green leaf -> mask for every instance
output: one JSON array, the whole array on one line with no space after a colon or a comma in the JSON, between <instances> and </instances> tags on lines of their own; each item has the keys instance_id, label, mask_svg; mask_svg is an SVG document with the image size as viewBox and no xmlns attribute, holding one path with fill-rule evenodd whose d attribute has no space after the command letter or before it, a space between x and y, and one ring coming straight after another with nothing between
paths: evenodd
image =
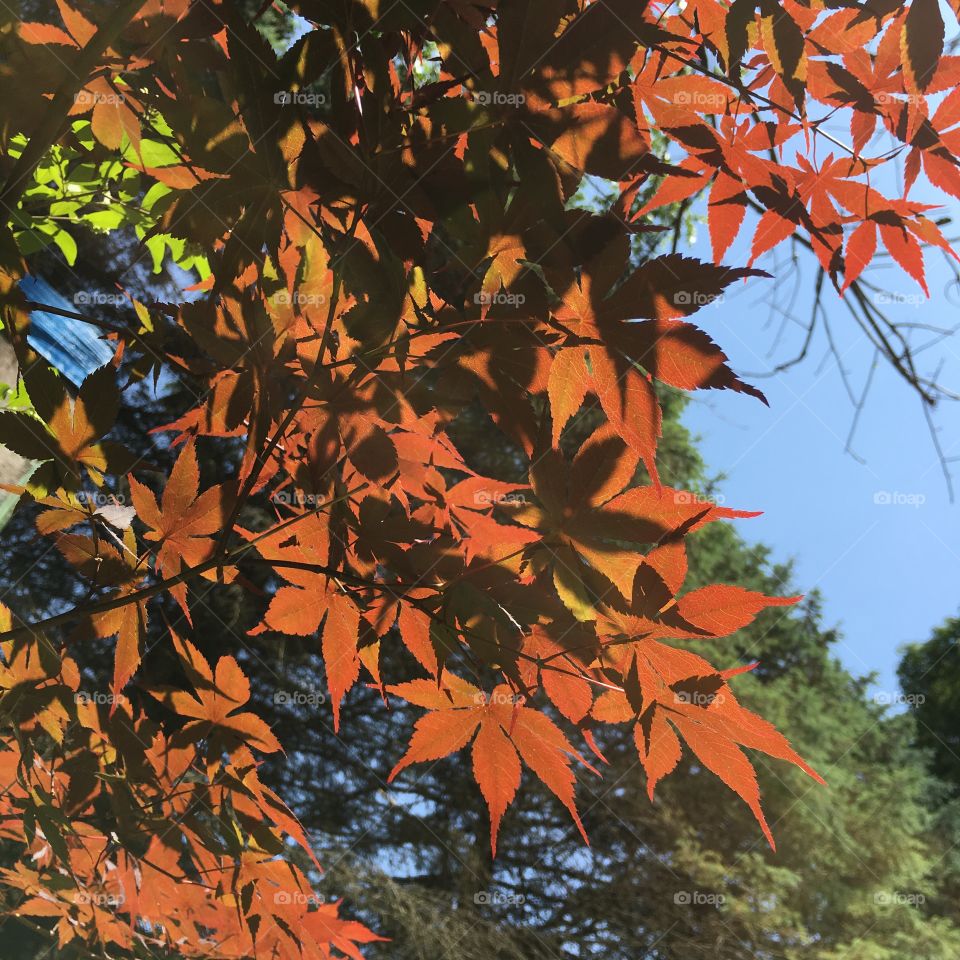
<instances>
[{"instance_id":1,"label":"green leaf","mask_svg":"<svg viewBox=\"0 0 960 960\"><path fill-rule=\"evenodd\" d=\"M70 234L63 229L59 229L54 235L53 240L60 249L69 265L74 265L76 261L78 250L76 242Z\"/></svg>"}]
</instances>

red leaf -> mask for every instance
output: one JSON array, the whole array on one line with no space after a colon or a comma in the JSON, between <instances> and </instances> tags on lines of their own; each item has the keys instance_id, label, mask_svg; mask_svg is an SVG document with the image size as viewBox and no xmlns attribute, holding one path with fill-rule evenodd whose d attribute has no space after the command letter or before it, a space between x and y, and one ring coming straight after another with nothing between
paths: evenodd
<instances>
[{"instance_id":1,"label":"red leaf","mask_svg":"<svg viewBox=\"0 0 960 960\"><path fill-rule=\"evenodd\" d=\"M415 725L413 736L405 754L392 770L387 781L392 782L399 773L408 766L416 763L440 759L461 749L468 744L480 723L481 717L475 710L449 710L429 713L418 719Z\"/></svg>"},{"instance_id":2,"label":"red leaf","mask_svg":"<svg viewBox=\"0 0 960 960\"><path fill-rule=\"evenodd\" d=\"M906 272L918 282L929 298L929 294L924 275L924 262L922 249L918 243L904 227L880 224L879 229L881 237L888 251Z\"/></svg>"},{"instance_id":3,"label":"red leaf","mask_svg":"<svg viewBox=\"0 0 960 960\"><path fill-rule=\"evenodd\" d=\"M629 356L650 372L653 377L679 389L730 389L754 396L766 403L764 395L756 388L740 380L727 365L725 355L706 333L689 323L675 320L651 320L626 325L618 331L616 341Z\"/></svg>"},{"instance_id":4,"label":"red leaf","mask_svg":"<svg viewBox=\"0 0 960 960\"><path fill-rule=\"evenodd\" d=\"M591 348L592 384L611 426L640 457L654 482L660 484L655 459L658 439L661 435L661 410L652 386L646 378L628 363L618 363L603 348Z\"/></svg>"},{"instance_id":5,"label":"red leaf","mask_svg":"<svg viewBox=\"0 0 960 960\"><path fill-rule=\"evenodd\" d=\"M652 198L637 212L636 216L641 217L661 207L680 202L694 196L704 189L708 180L708 172L704 171L704 165L698 160L687 158L680 164L680 168L696 174L692 176L669 175L665 177Z\"/></svg>"},{"instance_id":6,"label":"red leaf","mask_svg":"<svg viewBox=\"0 0 960 960\"><path fill-rule=\"evenodd\" d=\"M513 799L519 786L521 777L521 763L516 750L498 723L487 718L481 725L480 730L473 744L473 765L474 775L488 806L491 823L491 853L496 856L496 845L500 822L505 811Z\"/></svg>"},{"instance_id":7,"label":"red leaf","mask_svg":"<svg viewBox=\"0 0 960 960\"><path fill-rule=\"evenodd\" d=\"M209 558L213 548L212 535L221 529L226 519L227 505L220 486L213 487L199 495L199 468L193 441L185 444L166 482L159 507L152 492L133 477L129 478L131 496L139 518L150 528L144 538L158 544L156 564L165 577L176 577L184 566L196 566ZM189 611L186 601L186 585L182 583L170 589L189 620Z\"/></svg>"},{"instance_id":8,"label":"red leaf","mask_svg":"<svg viewBox=\"0 0 960 960\"><path fill-rule=\"evenodd\" d=\"M82 47L91 41L96 33L96 27L78 11L72 7L64 0L57 0L57 7L66 26L71 35L77 42Z\"/></svg>"},{"instance_id":9,"label":"red leaf","mask_svg":"<svg viewBox=\"0 0 960 960\"><path fill-rule=\"evenodd\" d=\"M474 694L470 703L469 694L456 696L461 705L445 704L444 693L429 680L390 687L392 692L428 706L441 705L418 720L407 751L390 774L389 781L410 764L440 759L469 744L478 726L498 726L500 734L488 732L474 754L475 771L490 810L493 849L502 815L516 791L517 781L514 761L517 754L568 809L582 835L587 839L575 805L574 792L575 778L570 766L572 758L585 762L554 723L539 711L524 706L507 685L500 685L488 696Z\"/></svg>"},{"instance_id":10,"label":"red leaf","mask_svg":"<svg viewBox=\"0 0 960 960\"><path fill-rule=\"evenodd\" d=\"M253 713L236 711L249 700L250 692L249 682L234 658L226 656L220 658L215 671L211 671L206 660L193 644L171 631L171 637L185 671L195 691L193 695L179 689L160 689L148 691L181 716L193 719L184 728L184 732L200 727L202 733L211 727L238 735L241 741L265 752L281 751L281 746L267 724Z\"/></svg>"},{"instance_id":11,"label":"red leaf","mask_svg":"<svg viewBox=\"0 0 960 960\"><path fill-rule=\"evenodd\" d=\"M327 595L327 613L322 636L322 651L334 720L334 730L339 730L340 706L344 696L352 687L359 677L360 663L358 654L359 612L354 602L345 594L334 592Z\"/></svg>"},{"instance_id":12,"label":"red leaf","mask_svg":"<svg viewBox=\"0 0 960 960\"><path fill-rule=\"evenodd\" d=\"M760 803L760 793L755 771L749 761L737 745L703 724L680 714L671 716L682 736L703 766L712 772L745 801L755 816L772 849L777 849Z\"/></svg>"},{"instance_id":13,"label":"red leaf","mask_svg":"<svg viewBox=\"0 0 960 960\"><path fill-rule=\"evenodd\" d=\"M960 170L954 161L932 152L923 152L923 164L927 177L934 186L955 197L960 198Z\"/></svg>"},{"instance_id":14,"label":"red leaf","mask_svg":"<svg viewBox=\"0 0 960 960\"><path fill-rule=\"evenodd\" d=\"M695 626L709 632L714 637L726 636L750 624L759 612L769 607L794 605L801 597L773 597L750 591L738 586L717 584L701 588L685 595L677 601L677 610L684 619Z\"/></svg>"},{"instance_id":15,"label":"red leaf","mask_svg":"<svg viewBox=\"0 0 960 960\"><path fill-rule=\"evenodd\" d=\"M774 210L766 210L758 222L754 237L749 263L751 265L762 255L795 233L798 225L793 221L782 216Z\"/></svg>"},{"instance_id":16,"label":"red leaf","mask_svg":"<svg viewBox=\"0 0 960 960\"><path fill-rule=\"evenodd\" d=\"M585 842L589 842L575 805L574 788L575 778L570 766L570 757L577 757L583 762L572 746L556 725L549 718L535 710L521 707L517 712L511 734L511 738L523 760L564 805L571 815Z\"/></svg>"},{"instance_id":17,"label":"red leaf","mask_svg":"<svg viewBox=\"0 0 960 960\"><path fill-rule=\"evenodd\" d=\"M726 174L719 172L711 190L708 207L708 221L714 258L715 262L720 262L734 241L746 216L747 198L743 185Z\"/></svg>"},{"instance_id":18,"label":"red leaf","mask_svg":"<svg viewBox=\"0 0 960 960\"><path fill-rule=\"evenodd\" d=\"M19 23L18 31L23 40L30 44L56 44L74 47L79 46L72 37L59 28L49 24L29 22Z\"/></svg>"},{"instance_id":19,"label":"red leaf","mask_svg":"<svg viewBox=\"0 0 960 960\"><path fill-rule=\"evenodd\" d=\"M877 242L877 229L875 224L868 220L860 224L849 237L845 257L845 273L843 291L856 281L866 267L872 260L876 250Z\"/></svg>"},{"instance_id":20,"label":"red leaf","mask_svg":"<svg viewBox=\"0 0 960 960\"><path fill-rule=\"evenodd\" d=\"M146 606L139 603L132 603L115 611L118 615L116 622L118 637L115 653L114 675L111 689L114 697L111 709L111 714L116 708L123 688L136 671L141 660L140 641L142 632L146 625ZM98 633L102 634L103 624L98 622Z\"/></svg>"},{"instance_id":21,"label":"red leaf","mask_svg":"<svg viewBox=\"0 0 960 960\"><path fill-rule=\"evenodd\" d=\"M550 403L552 422L552 435L554 446L558 443L562 430L570 419L581 407L589 387L589 377L586 364L586 349L581 347L574 347L561 350L554 356L551 364L548 383L548 394Z\"/></svg>"},{"instance_id":22,"label":"red leaf","mask_svg":"<svg viewBox=\"0 0 960 960\"><path fill-rule=\"evenodd\" d=\"M437 676L439 668L437 656L430 638L430 619L427 614L407 603L401 603L399 618L400 635L403 642L412 655L418 660L431 675Z\"/></svg>"},{"instance_id":23,"label":"red leaf","mask_svg":"<svg viewBox=\"0 0 960 960\"><path fill-rule=\"evenodd\" d=\"M659 710L654 710L649 723L638 722L634 729L635 740L639 755L647 776L647 789L649 798L653 800L655 788L659 781L674 770L681 757L681 745L673 729Z\"/></svg>"},{"instance_id":24,"label":"red leaf","mask_svg":"<svg viewBox=\"0 0 960 960\"><path fill-rule=\"evenodd\" d=\"M524 652L543 661L540 678L545 691L559 711L573 723L578 723L589 712L593 702L592 687L578 666L582 662L587 651L580 651L580 657L567 651L566 647L550 638L542 629L535 628L524 644ZM526 664L531 668L528 682L533 686L537 681L532 664Z\"/></svg>"}]
</instances>

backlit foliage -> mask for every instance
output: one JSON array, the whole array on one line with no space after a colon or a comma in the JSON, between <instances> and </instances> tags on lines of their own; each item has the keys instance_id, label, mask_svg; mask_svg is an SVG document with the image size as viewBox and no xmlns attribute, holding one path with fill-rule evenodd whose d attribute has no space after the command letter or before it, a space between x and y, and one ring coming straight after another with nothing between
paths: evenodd
<instances>
[{"instance_id":1,"label":"backlit foliage","mask_svg":"<svg viewBox=\"0 0 960 960\"><path fill-rule=\"evenodd\" d=\"M781 600L724 583L686 591L685 538L710 522L753 515L713 504L660 481L658 386L763 394L737 377L712 339L686 319L735 284L765 282L753 260L800 231L839 292L852 285L880 244L923 287L923 246L948 248L926 205L880 192L878 169L894 157L870 148L878 126L902 144L909 188L918 176L959 197L960 100L937 1L691 0L678 4L627 0L442 0L293 2L298 39L278 57L242 3L139 0L110 4L61 1L48 23L0 19L3 326L19 358L30 407L0 413L0 442L38 463L23 495L37 502L40 544L55 546L90 589L87 603L32 624L3 609L1 832L21 858L0 875L14 912L66 944L77 940L120 957L159 951L193 957L353 957L374 934L311 895L309 874L284 858L292 841L309 851L309 840L282 800L258 779L258 756L282 749L266 723L247 708L249 681L231 654L210 663L188 638L196 591L245 581L244 569L273 574L258 632L318 639L335 727L342 701L359 682L424 709L407 749L399 747L391 780L466 747L491 819L491 849L524 775L541 779L585 836L574 785L604 767L591 732L599 724L631 725L649 796L687 750L747 802L772 845L748 749L810 769L775 728L737 703L733 671L719 672L689 646L732 633ZM180 303L154 303L115 277L128 306L82 313L117 348L114 361L91 375L74 395L28 346L29 310L17 287L33 253L52 244L73 264L92 229L135 245L152 265L193 271ZM110 439L129 384L151 377L192 383L197 402L153 432L178 451L169 476ZM707 191L712 263L670 254L635 263L630 240L651 227L650 212ZM526 465L522 484L476 472L452 438L457 419L478 406ZM180 606L183 626L163 631L180 664L180 685L158 686L141 669L146 627L163 595ZM70 646L80 635L115 641L113 684L104 703L86 696ZM595 213L571 202L586 177L615 190L611 207ZM418 677L380 675L381 645L404 644ZM721 265L739 231L753 230L749 264ZM199 445L228 465L223 484L201 477ZM244 525L254 504L274 517L264 529ZM133 509L105 508L90 493L113 492ZM582 444L571 440L586 416L599 424ZM147 711L123 694L132 682L153 704ZM849 123L848 139L823 129L836 116Z\"/></svg>"}]
</instances>

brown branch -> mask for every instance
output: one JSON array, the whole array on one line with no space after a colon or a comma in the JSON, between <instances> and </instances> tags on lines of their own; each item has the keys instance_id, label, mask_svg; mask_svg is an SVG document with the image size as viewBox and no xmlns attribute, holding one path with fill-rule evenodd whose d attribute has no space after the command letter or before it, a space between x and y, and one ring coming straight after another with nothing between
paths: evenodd
<instances>
[{"instance_id":1,"label":"brown branch","mask_svg":"<svg viewBox=\"0 0 960 960\"><path fill-rule=\"evenodd\" d=\"M362 486L324 503L313 510L297 515L241 544L224 555L218 555L200 564L183 570L178 574L128 594L116 595L93 604L75 607L68 611L0 633L0 642L17 639L31 637L39 631L64 624L78 618L111 611L133 603L147 600L220 566L234 566L245 553L265 538L327 508L359 491ZM347 571L331 568L327 568L331 576L349 575Z\"/></svg>"}]
</instances>

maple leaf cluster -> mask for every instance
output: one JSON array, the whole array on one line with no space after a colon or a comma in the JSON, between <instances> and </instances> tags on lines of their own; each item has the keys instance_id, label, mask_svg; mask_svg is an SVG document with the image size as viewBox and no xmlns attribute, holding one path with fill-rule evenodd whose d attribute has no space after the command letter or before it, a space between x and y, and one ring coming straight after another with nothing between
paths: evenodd
<instances>
[{"instance_id":1,"label":"maple leaf cluster","mask_svg":"<svg viewBox=\"0 0 960 960\"><path fill-rule=\"evenodd\" d=\"M820 780L775 728L737 702L732 680L751 665L720 671L690 648L745 627L764 609L794 603L722 583L686 590L686 539L708 523L751 516L668 486L658 474L659 389L721 389L764 398L735 374L715 341L687 319L733 284L764 281L753 261L799 229L839 290L855 283L879 241L923 285L922 245L948 246L922 204L881 195L870 175L886 159L866 156L877 121L905 146L909 187L922 170L935 186L958 196L956 90L930 115L926 98L951 87L955 58L944 57L938 5L692 0L680 5L619 0L420 0L404 4L290 2L306 28L280 57L234 3L149 0L109 9L58 0L62 23L24 23L4 35L2 137L16 149L0 198L9 220L0 242L4 329L18 356L33 410L0 413L0 442L39 464L23 491L38 509L37 526L90 588L88 602L35 623L2 611L5 794L2 834L23 845L23 860L0 875L20 895L19 915L50 920L57 940L175 949L188 956L350 957L375 935L310 896L310 877L283 858L286 838L311 846L284 802L259 780L257 756L281 749L267 724L247 708L250 684L232 654L210 664L179 628L162 630L181 668L182 685L157 688L141 670L152 603L172 597L188 630L199 584L248 583L243 570L266 570L273 583L252 634L317 638L336 729L343 700L359 682L424 710L390 779L466 748L491 818L491 850L526 770L547 785L586 839L574 787L605 764L594 733L606 723L631 727L649 795L687 752L745 800L773 845L747 749L787 761ZM146 186L136 234L190 257L198 278L182 303L153 303L133 290L105 327L116 356L71 393L29 346L30 313L15 284L29 270L21 254L25 185L50 149L68 146L106 167L119 163ZM177 454L168 476L109 440L124 389L153 374L193 383L196 401L153 431ZM706 192L713 262L669 254L637 262L631 251L653 210ZM487 476L456 439L458 422L477 406L522 465L521 477ZM67 648L79 634L116 642L109 704L77 698L82 681ZM749 265L722 265L752 206L758 212ZM598 213L574 202L591 177L615 185L616 200ZM384 645L405 647L416 677L382 675ZM850 147L825 133L820 109L850 112ZM129 493L130 509L93 509L89 490ZM198 448L226 463L226 483L204 483ZM676 164L655 152L654 131L684 150Z\"/></svg>"}]
</instances>

